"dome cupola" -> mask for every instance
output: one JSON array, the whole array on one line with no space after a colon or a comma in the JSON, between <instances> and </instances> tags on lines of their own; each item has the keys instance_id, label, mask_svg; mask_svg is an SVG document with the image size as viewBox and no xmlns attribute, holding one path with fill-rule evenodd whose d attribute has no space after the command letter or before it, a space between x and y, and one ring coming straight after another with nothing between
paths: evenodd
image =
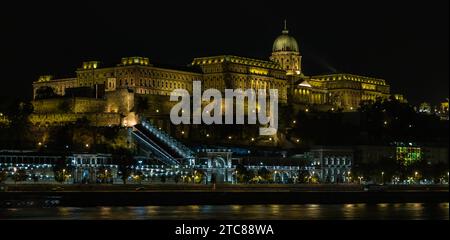
<instances>
[{"instance_id":1,"label":"dome cupola","mask_svg":"<svg viewBox=\"0 0 450 240\"><path fill-rule=\"evenodd\" d=\"M281 35L276 38L273 44L273 52L286 51L290 51L299 52L299 49L298 44L294 37L293 37L289 35L289 31L287 29L286 22L285 20L284 28Z\"/></svg>"}]
</instances>

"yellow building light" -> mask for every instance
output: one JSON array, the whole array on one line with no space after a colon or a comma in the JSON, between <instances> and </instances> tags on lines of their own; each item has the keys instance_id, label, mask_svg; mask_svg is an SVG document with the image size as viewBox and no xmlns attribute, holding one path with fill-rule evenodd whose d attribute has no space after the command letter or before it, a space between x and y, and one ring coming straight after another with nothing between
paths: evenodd
<instances>
[{"instance_id":1,"label":"yellow building light","mask_svg":"<svg viewBox=\"0 0 450 240\"><path fill-rule=\"evenodd\" d=\"M268 75L268 71L264 69L263 69L252 68L248 71L252 74L264 75Z\"/></svg>"},{"instance_id":2,"label":"yellow building light","mask_svg":"<svg viewBox=\"0 0 450 240\"><path fill-rule=\"evenodd\" d=\"M368 84L362 83L361 86L362 84L362 89L369 90L376 90L376 86L372 84Z\"/></svg>"}]
</instances>

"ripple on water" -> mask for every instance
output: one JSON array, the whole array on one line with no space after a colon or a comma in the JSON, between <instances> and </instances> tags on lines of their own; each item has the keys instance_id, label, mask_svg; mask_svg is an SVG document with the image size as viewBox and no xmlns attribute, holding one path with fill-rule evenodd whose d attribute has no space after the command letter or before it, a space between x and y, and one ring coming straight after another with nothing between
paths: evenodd
<instances>
[{"instance_id":1,"label":"ripple on water","mask_svg":"<svg viewBox=\"0 0 450 240\"><path fill-rule=\"evenodd\" d=\"M0 209L0 219L97 219L104 220L108 219L115 220L149 219L162 219L166 220L175 219L222 219L229 220L234 219L253 220L257 219L304 220L367 219L390 219L394 220L409 219L434 219L449 220L449 202L435 204L413 203L345 204L304 204L282 205L277 204L267 205L203 205L169 206L115 207L94 207L80 208L68 207L46 208L6 208Z\"/></svg>"}]
</instances>

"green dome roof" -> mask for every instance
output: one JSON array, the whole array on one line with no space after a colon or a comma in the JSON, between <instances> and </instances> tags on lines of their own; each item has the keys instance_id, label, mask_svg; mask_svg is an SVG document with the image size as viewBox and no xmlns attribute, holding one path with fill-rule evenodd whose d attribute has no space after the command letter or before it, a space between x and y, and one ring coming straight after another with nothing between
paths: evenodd
<instances>
[{"instance_id":1,"label":"green dome roof","mask_svg":"<svg viewBox=\"0 0 450 240\"><path fill-rule=\"evenodd\" d=\"M275 40L273 44L273 52L286 51L290 51L299 52L299 49L298 44L294 37L288 35L288 31L285 25L285 29L282 31L282 35L278 36Z\"/></svg>"}]
</instances>

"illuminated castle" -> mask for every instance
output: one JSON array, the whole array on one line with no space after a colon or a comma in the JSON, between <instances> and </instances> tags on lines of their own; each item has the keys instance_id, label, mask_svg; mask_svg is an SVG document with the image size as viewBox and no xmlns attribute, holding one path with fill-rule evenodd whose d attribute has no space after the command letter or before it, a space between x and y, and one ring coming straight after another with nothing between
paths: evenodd
<instances>
[{"instance_id":1,"label":"illuminated castle","mask_svg":"<svg viewBox=\"0 0 450 240\"><path fill-rule=\"evenodd\" d=\"M227 89L278 89L280 104L290 104L295 111L307 111L311 108L321 111L337 110L356 111L361 102L373 100L379 97L386 98L390 95L390 88L385 80L349 74L334 74L315 76L305 76L302 67L302 57L296 39L290 36L285 23L282 34L275 39L269 61L228 55L196 58L188 66L180 68L166 67L154 64L147 57L130 57L122 58L120 63L115 66L103 66L97 61L84 62L72 78L54 79L50 76L43 76L33 83L33 90L35 113L31 121L37 124L57 124L73 121L81 115L88 117L98 125L133 124L133 112L138 112L138 108L142 108L144 115L158 125L165 128L169 124L168 115L173 104L167 99L173 89L181 88L192 92L192 81L197 80L202 81L202 89L215 88L223 91ZM68 98L54 98L54 95L65 96ZM143 101L147 107L142 107Z\"/></svg>"}]
</instances>

